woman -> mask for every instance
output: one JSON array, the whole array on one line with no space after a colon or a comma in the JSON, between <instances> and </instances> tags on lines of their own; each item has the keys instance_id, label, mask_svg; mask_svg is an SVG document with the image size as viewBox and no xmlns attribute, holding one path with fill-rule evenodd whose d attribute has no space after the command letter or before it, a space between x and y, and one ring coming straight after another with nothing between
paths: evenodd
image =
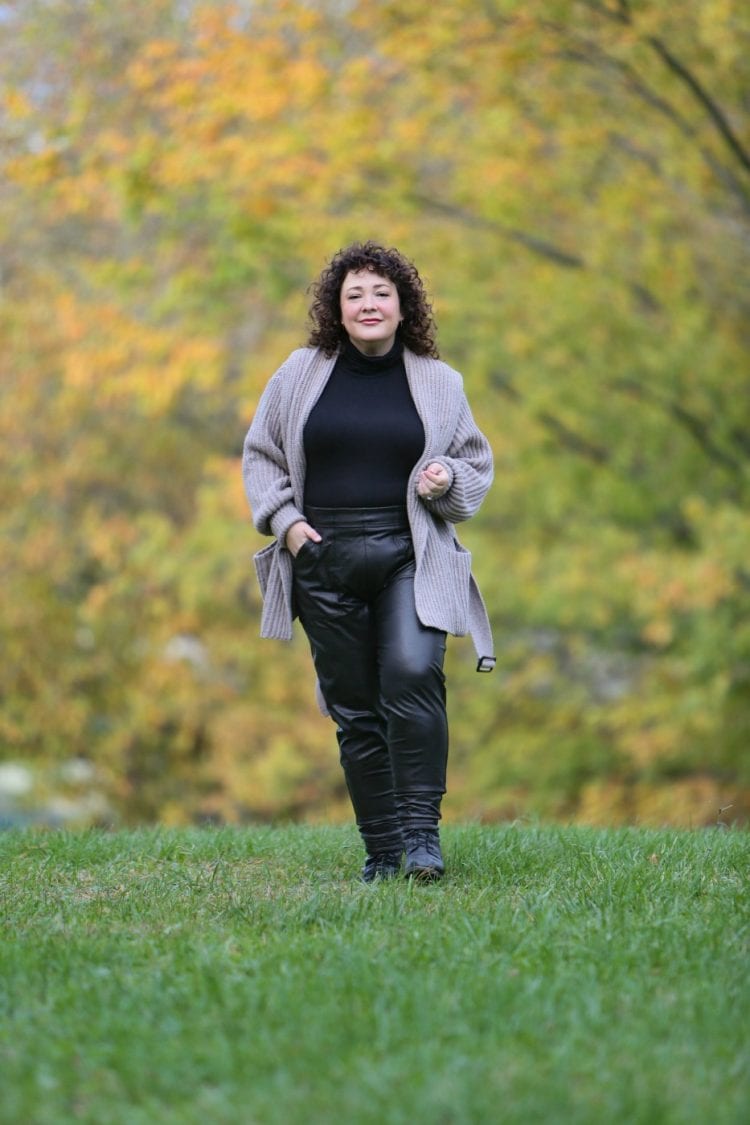
<instances>
[{"instance_id":1,"label":"woman","mask_svg":"<svg viewBox=\"0 0 750 1125\"><path fill-rule=\"evenodd\" d=\"M322 709L336 721L341 763L367 856L362 875L366 882L398 875L406 851L405 875L434 880L445 873L437 828L445 789L448 743L443 666L447 634L472 633L482 672L495 666L487 614L470 570L470 555L458 544L452 524L474 515L493 480L490 445L474 424L459 374L438 360L431 309L416 268L397 251L369 242L339 250L313 287L308 346L294 352L270 380L244 443L243 476L257 531L276 539L254 558L264 599L261 635L290 640L294 616L298 616L311 644Z\"/></svg>"}]
</instances>

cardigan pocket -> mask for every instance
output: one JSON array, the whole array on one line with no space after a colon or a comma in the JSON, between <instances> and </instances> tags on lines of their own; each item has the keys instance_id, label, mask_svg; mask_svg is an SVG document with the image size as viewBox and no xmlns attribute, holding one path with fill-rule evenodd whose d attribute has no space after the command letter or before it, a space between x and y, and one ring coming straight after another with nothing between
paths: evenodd
<instances>
[{"instance_id":1,"label":"cardigan pocket","mask_svg":"<svg viewBox=\"0 0 750 1125\"><path fill-rule=\"evenodd\" d=\"M471 552L462 545L455 537L453 543L453 571L455 579L456 593L456 607L461 628L459 632L464 633L468 630L472 559Z\"/></svg>"},{"instance_id":2,"label":"cardigan pocket","mask_svg":"<svg viewBox=\"0 0 750 1125\"><path fill-rule=\"evenodd\" d=\"M291 558L287 550L280 548L279 540L258 552L254 557L255 568L263 600L263 609L261 619L261 636L281 640L290 640L292 636L292 599Z\"/></svg>"},{"instance_id":3,"label":"cardigan pocket","mask_svg":"<svg viewBox=\"0 0 750 1125\"><path fill-rule=\"evenodd\" d=\"M440 628L453 635L466 635L469 627L469 602L472 556L453 536L442 535L428 537L422 558L421 577L425 584L424 593L430 606L428 614L430 620L424 622Z\"/></svg>"},{"instance_id":4,"label":"cardigan pocket","mask_svg":"<svg viewBox=\"0 0 750 1125\"><path fill-rule=\"evenodd\" d=\"M253 556L253 560L260 589L263 598L265 598L270 574L275 561L275 556L278 546L277 540L260 550Z\"/></svg>"}]
</instances>

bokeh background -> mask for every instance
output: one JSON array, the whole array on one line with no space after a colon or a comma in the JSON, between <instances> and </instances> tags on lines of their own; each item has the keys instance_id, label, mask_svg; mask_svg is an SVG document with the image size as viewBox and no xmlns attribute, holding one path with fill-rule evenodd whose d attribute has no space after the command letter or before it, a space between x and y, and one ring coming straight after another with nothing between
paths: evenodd
<instances>
[{"instance_id":1,"label":"bokeh background","mask_svg":"<svg viewBox=\"0 0 750 1125\"><path fill-rule=\"evenodd\" d=\"M554 2L550 0L322 0L199 4L186 0L19 0L0 4L0 336L0 576L0 820L115 824L350 819L331 724L316 713L310 658L301 632L290 646L261 640L252 553L264 544L250 526L238 464L244 434L266 380L306 334L307 288L332 252L356 237L395 245L416 261L433 297L443 358L462 371L474 411L496 450L497 481L479 516L462 530L494 622L500 662L493 677L476 676L470 641L453 640L449 657L452 757L446 818L690 825L744 823L750 810L750 14L745 0Z\"/></svg>"}]
</instances>

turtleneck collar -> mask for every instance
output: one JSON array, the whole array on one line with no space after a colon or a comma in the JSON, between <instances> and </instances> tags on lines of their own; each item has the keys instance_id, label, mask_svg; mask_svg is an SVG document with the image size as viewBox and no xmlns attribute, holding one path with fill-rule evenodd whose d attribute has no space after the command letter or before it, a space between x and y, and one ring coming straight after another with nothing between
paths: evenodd
<instances>
[{"instance_id":1,"label":"turtleneck collar","mask_svg":"<svg viewBox=\"0 0 750 1125\"><path fill-rule=\"evenodd\" d=\"M362 353L348 338L344 343L339 356L344 360L349 369L365 374L378 374L390 369L403 358L403 344L398 334L393 345L389 351L383 355L368 356Z\"/></svg>"}]
</instances>

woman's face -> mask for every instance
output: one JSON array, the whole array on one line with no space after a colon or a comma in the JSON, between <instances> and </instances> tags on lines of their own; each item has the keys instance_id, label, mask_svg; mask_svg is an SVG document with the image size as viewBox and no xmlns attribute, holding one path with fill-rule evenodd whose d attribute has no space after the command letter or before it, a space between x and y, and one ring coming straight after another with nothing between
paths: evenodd
<instances>
[{"instance_id":1,"label":"woman's face","mask_svg":"<svg viewBox=\"0 0 750 1125\"><path fill-rule=\"evenodd\" d=\"M385 355L393 345L398 326L402 319L398 292L394 283L387 278L366 269L359 271L351 271L347 274L341 287L340 298L342 324L352 343L363 353L369 355Z\"/></svg>"}]
</instances>

